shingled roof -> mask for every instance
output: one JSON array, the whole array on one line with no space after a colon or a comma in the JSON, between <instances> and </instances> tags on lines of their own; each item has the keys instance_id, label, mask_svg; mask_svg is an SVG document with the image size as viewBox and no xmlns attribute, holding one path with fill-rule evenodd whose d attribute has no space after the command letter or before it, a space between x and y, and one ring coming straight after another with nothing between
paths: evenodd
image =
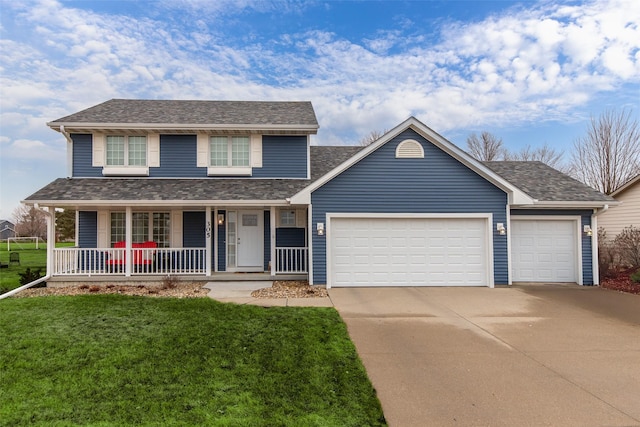
<instances>
[{"instance_id":1,"label":"shingled roof","mask_svg":"<svg viewBox=\"0 0 640 427\"><path fill-rule=\"evenodd\" d=\"M345 146L312 146L311 151L311 161L312 179L249 179L245 178L225 179L204 178L200 179L156 178L62 178L54 181L25 199L25 201L35 203L57 202L60 206L68 202L103 202L108 201L124 203L138 201L159 202L157 203L183 201L187 204L202 201L283 200L292 196L318 178L348 159L363 147Z\"/></svg>"},{"instance_id":2,"label":"shingled roof","mask_svg":"<svg viewBox=\"0 0 640 427\"><path fill-rule=\"evenodd\" d=\"M613 198L598 191L539 161L495 161L491 162L484 162L484 164L533 198L542 201L555 202L559 201L586 202L614 202Z\"/></svg>"},{"instance_id":3,"label":"shingled roof","mask_svg":"<svg viewBox=\"0 0 640 427\"><path fill-rule=\"evenodd\" d=\"M57 130L61 125L70 126L82 124L152 124L193 125L226 125L287 126L298 126L318 129L318 123L311 102L229 101L174 100L113 99L81 111L58 119L47 124Z\"/></svg>"}]
</instances>

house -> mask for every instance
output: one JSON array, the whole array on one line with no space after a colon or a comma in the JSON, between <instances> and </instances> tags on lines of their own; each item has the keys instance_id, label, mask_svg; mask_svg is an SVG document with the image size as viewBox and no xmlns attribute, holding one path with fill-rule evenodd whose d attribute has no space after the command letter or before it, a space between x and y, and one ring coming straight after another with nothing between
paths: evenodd
<instances>
[{"instance_id":1,"label":"house","mask_svg":"<svg viewBox=\"0 0 640 427\"><path fill-rule=\"evenodd\" d=\"M598 216L598 227L602 227L606 232L606 236L608 240L613 240L625 227L633 226L640 229L640 174L627 182L610 195L622 204L615 209L609 210Z\"/></svg>"},{"instance_id":2,"label":"house","mask_svg":"<svg viewBox=\"0 0 640 427\"><path fill-rule=\"evenodd\" d=\"M15 225L10 221L6 220L0 220L0 240L6 240L10 238L16 237L15 229Z\"/></svg>"},{"instance_id":3,"label":"house","mask_svg":"<svg viewBox=\"0 0 640 427\"><path fill-rule=\"evenodd\" d=\"M166 101L114 99L47 124L67 139L69 178L59 178L27 198L24 203L48 208L50 228L55 208L71 208L77 210L77 248L51 248L48 265L53 281L81 281L90 277L135 279L179 275L205 280L297 277L328 286L490 286L520 282L572 282L584 285L597 284L596 216L616 201L538 162L481 163L412 116L367 147L311 146L311 138L319 129L311 102Z\"/></svg>"}]
</instances>

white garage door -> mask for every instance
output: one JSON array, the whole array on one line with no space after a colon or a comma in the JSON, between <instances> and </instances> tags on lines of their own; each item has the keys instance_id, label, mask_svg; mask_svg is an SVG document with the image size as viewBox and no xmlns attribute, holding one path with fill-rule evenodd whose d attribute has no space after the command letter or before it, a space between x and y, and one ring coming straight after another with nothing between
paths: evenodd
<instances>
[{"instance_id":1,"label":"white garage door","mask_svg":"<svg viewBox=\"0 0 640 427\"><path fill-rule=\"evenodd\" d=\"M490 246L487 241L488 218L339 218L331 218L329 237L328 270L330 286L340 287L353 286L492 286L489 270Z\"/></svg>"},{"instance_id":2,"label":"white garage door","mask_svg":"<svg viewBox=\"0 0 640 427\"><path fill-rule=\"evenodd\" d=\"M577 265L576 222L569 220L519 220L512 217L511 226L512 265L513 281L520 282L578 282L577 275Z\"/></svg>"}]
</instances>

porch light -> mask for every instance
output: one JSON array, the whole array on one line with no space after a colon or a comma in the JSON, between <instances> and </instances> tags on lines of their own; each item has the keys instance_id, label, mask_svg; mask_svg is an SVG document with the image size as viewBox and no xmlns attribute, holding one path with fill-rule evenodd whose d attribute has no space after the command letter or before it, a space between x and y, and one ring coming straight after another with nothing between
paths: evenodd
<instances>
[{"instance_id":1,"label":"porch light","mask_svg":"<svg viewBox=\"0 0 640 427\"><path fill-rule=\"evenodd\" d=\"M217 219L218 225L223 225L224 223L224 214L218 214Z\"/></svg>"},{"instance_id":2,"label":"porch light","mask_svg":"<svg viewBox=\"0 0 640 427\"><path fill-rule=\"evenodd\" d=\"M590 226L591 225L584 225L583 229L585 234L588 236L592 236L593 234L593 232Z\"/></svg>"},{"instance_id":3,"label":"porch light","mask_svg":"<svg viewBox=\"0 0 640 427\"><path fill-rule=\"evenodd\" d=\"M317 223L317 234L320 236L324 235L324 223Z\"/></svg>"},{"instance_id":4,"label":"porch light","mask_svg":"<svg viewBox=\"0 0 640 427\"><path fill-rule=\"evenodd\" d=\"M506 230L503 223L497 223L496 228L496 229L500 235L504 235L506 234Z\"/></svg>"}]
</instances>

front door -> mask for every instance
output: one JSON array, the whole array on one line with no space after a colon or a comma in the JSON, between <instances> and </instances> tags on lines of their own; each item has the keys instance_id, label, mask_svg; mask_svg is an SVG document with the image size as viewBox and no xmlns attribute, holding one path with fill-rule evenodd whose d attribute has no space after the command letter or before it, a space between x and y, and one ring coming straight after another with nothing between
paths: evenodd
<instances>
[{"instance_id":1,"label":"front door","mask_svg":"<svg viewBox=\"0 0 640 427\"><path fill-rule=\"evenodd\" d=\"M250 271L264 271L264 215L262 211L238 211L238 229L236 245L237 243L237 266L239 270Z\"/></svg>"}]
</instances>

